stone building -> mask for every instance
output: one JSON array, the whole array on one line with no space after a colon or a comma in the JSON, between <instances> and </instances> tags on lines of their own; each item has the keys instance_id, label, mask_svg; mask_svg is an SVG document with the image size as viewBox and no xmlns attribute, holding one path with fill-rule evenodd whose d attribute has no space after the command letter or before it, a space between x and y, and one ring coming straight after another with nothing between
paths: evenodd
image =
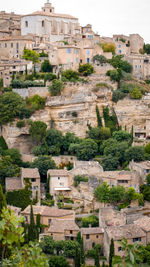
<instances>
[{"instance_id":1,"label":"stone building","mask_svg":"<svg viewBox=\"0 0 150 267\"><path fill-rule=\"evenodd\" d=\"M32 37L30 36L12 36L10 37L1 38L0 41L0 56L5 56L11 59L12 58L22 58L24 48L32 50L35 43Z\"/></svg>"},{"instance_id":2,"label":"stone building","mask_svg":"<svg viewBox=\"0 0 150 267\"><path fill-rule=\"evenodd\" d=\"M136 171L139 175L143 183L145 183L146 176L150 173L150 161L136 162L135 162L132 160L129 165L129 167L132 171Z\"/></svg>"},{"instance_id":3,"label":"stone building","mask_svg":"<svg viewBox=\"0 0 150 267\"><path fill-rule=\"evenodd\" d=\"M41 218L41 224L48 226L50 225L52 220L61 219L69 220L68 219L74 220L75 218L75 212L71 210L67 210L59 209L55 207L43 206L37 206L33 205L33 211L35 222L36 220L36 215L39 214L40 214ZM30 221L30 204L25 210L20 213L25 217L27 223L31 222Z\"/></svg>"},{"instance_id":4,"label":"stone building","mask_svg":"<svg viewBox=\"0 0 150 267\"><path fill-rule=\"evenodd\" d=\"M140 227L141 227L141 228L146 234L146 244L150 243L150 217L146 216L142 216L142 217L138 219L135 221L134 220L134 224Z\"/></svg>"},{"instance_id":5,"label":"stone building","mask_svg":"<svg viewBox=\"0 0 150 267\"><path fill-rule=\"evenodd\" d=\"M31 198L34 199L37 197L37 200L40 201L40 195L41 197L40 188L40 176L37 168L33 169L25 168L21 168L21 175L20 177L16 177L6 178L6 191L11 191L23 189L28 181L31 183L31 187L32 193Z\"/></svg>"},{"instance_id":6,"label":"stone building","mask_svg":"<svg viewBox=\"0 0 150 267\"><path fill-rule=\"evenodd\" d=\"M105 172L101 173L100 178L102 181L108 183L111 187L115 186L119 186L119 185L124 187L127 188L133 187L138 193L139 191L140 182L140 178L139 176L136 172L132 171L103 171Z\"/></svg>"},{"instance_id":7,"label":"stone building","mask_svg":"<svg viewBox=\"0 0 150 267\"><path fill-rule=\"evenodd\" d=\"M51 195L56 194L60 192L66 192L72 190L70 189L70 185L69 172L67 170L63 169L61 171L61 169L59 170L48 170L47 175L48 178L50 174L49 186L50 192Z\"/></svg>"},{"instance_id":8,"label":"stone building","mask_svg":"<svg viewBox=\"0 0 150 267\"><path fill-rule=\"evenodd\" d=\"M123 251L119 242L120 241L121 241L123 237L126 238L128 243L131 244L138 241L140 244L146 246L146 233L138 226L134 224L128 224L130 225L114 226L105 228L104 237L104 253L107 259L109 258L109 253L111 240L113 237L114 243L114 245L115 255L119 256L123 256L125 252Z\"/></svg>"},{"instance_id":9,"label":"stone building","mask_svg":"<svg viewBox=\"0 0 150 267\"><path fill-rule=\"evenodd\" d=\"M58 64L62 65L63 70L70 69L77 70L79 66L80 60L80 48L78 46L72 45L65 45L61 46L58 46Z\"/></svg>"},{"instance_id":10,"label":"stone building","mask_svg":"<svg viewBox=\"0 0 150 267\"><path fill-rule=\"evenodd\" d=\"M20 35L21 31L20 23L21 19L21 15L18 15L13 12L9 13L4 12L6 11L0 11L0 38L4 38L4 37Z\"/></svg>"},{"instance_id":11,"label":"stone building","mask_svg":"<svg viewBox=\"0 0 150 267\"><path fill-rule=\"evenodd\" d=\"M78 227L73 219L52 219L51 223L50 221L50 226L47 231L46 234L41 234L40 236L40 240L44 235L48 236L46 235L53 237L54 240L76 240L76 237L79 231L79 227Z\"/></svg>"},{"instance_id":12,"label":"stone building","mask_svg":"<svg viewBox=\"0 0 150 267\"><path fill-rule=\"evenodd\" d=\"M47 36L51 42L55 42L61 40L65 40L63 39L67 36L75 35L76 31L76 29L79 25L78 24L78 19L70 15L60 14L55 13L54 7L52 5L48 0L45 4L41 11L34 12L34 13L23 16L22 15L21 22L21 35L33 34L34 35L40 36L42 41L43 36Z\"/></svg>"},{"instance_id":13,"label":"stone building","mask_svg":"<svg viewBox=\"0 0 150 267\"><path fill-rule=\"evenodd\" d=\"M95 248L93 247L97 244L101 244L102 246L103 242L104 230L102 227L90 227L88 228L81 228L81 234L83 238L84 245L84 249L87 250L91 250L89 249Z\"/></svg>"}]
</instances>

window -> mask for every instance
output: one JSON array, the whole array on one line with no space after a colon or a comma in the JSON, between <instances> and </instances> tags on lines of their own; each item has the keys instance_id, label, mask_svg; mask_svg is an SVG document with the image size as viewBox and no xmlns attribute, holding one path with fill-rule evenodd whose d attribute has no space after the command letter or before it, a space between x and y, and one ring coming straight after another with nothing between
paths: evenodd
<instances>
[{"instance_id":1,"label":"window","mask_svg":"<svg viewBox=\"0 0 150 267\"><path fill-rule=\"evenodd\" d=\"M86 234L86 239L90 239L90 238L89 234Z\"/></svg>"},{"instance_id":2,"label":"window","mask_svg":"<svg viewBox=\"0 0 150 267\"><path fill-rule=\"evenodd\" d=\"M71 237L72 242L74 239L74 237Z\"/></svg>"},{"instance_id":3,"label":"window","mask_svg":"<svg viewBox=\"0 0 150 267\"><path fill-rule=\"evenodd\" d=\"M90 50L87 50L86 53L88 55L90 55Z\"/></svg>"},{"instance_id":4,"label":"window","mask_svg":"<svg viewBox=\"0 0 150 267\"><path fill-rule=\"evenodd\" d=\"M39 188L37 186L33 186L32 188L33 190L37 190Z\"/></svg>"},{"instance_id":5,"label":"window","mask_svg":"<svg viewBox=\"0 0 150 267\"><path fill-rule=\"evenodd\" d=\"M86 61L88 63L90 63L90 58L87 58Z\"/></svg>"},{"instance_id":6,"label":"window","mask_svg":"<svg viewBox=\"0 0 150 267\"><path fill-rule=\"evenodd\" d=\"M28 21L25 21L25 27L28 27Z\"/></svg>"},{"instance_id":7,"label":"window","mask_svg":"<svg viewBox=\"0 0 150 267\"><path fill-rule=\"evenodd\" d=\"M95 245L95 244L93 241L92 246L93 249Z\"/></svg>"},{"instance_id":8,"label":"window","mask_svg":"<svg viewBox=\"0 0 150 267\"><path fill-rule=\"evenodd\" d=\"M70 230L70 234L73 234L73 232L74 231Z\"/></svg>"},{"instance_id":9,"label":"window","mask_svg":"<svg viewBox=\"0 0 150 267\"><path fill-rule=\"evenodd\" d=\"M13 43L11 43L11 48L13 48Z\"/></svg>"},{"instance_id":10,"label":"window","mask_svg":"<svg viewBox=\"0 0 150 267\"><path fill-rule=\"evenodd\" d=\"M5 48L7 48L7 43L5 43Z\"/></svg>"},{"instance_id":11,"label":"window","mask_svg":"<svg viewBox=\"0 0 150 267\"><path fill-rule=\"evenodd\" d=\"M66 50L67 54L71 54L72 53L72 49L71 48L67 48Z\"/></svg>"},{"instance_id":12,"label":"window","mask_svg":"<svg viewBox=\"0 0 150 267\"><path fill-rule=\"evenodd\" d=\"M97 234L96 236L97 240L99 237Z\"/></svg>"},{"instance_id":13,"label":"window","mask_svg":"<svg viewBox=\"0 0 150 267\"><path fill-rule=\"evenodd\" d=\"M36 178L31 178L31 182L36 182Z\"/></svg>"},{"instance_id":14,"label":"window","mask_svg":"<svg viewBox=\"0 0 150 267\"><path fill-rule=\"evenodd\" d=\"M119 52L120 55L122 52L122 50L117 51Z\"/></svg>"},{"instance_id":15,"label":"window","mask_svg":"<svg viewBox=\"0 0 150 267\"><path fill-rule=\"evenodd\" d=\"M122 247L118 247L118 252L121 251L122 251Z\"/></svg>"},{"instance_id":16,"label":"window","mask_svg":"<svg viewBox=\"0 0 150 267\"><path fill-rule=\"evenodd\" d=\"M58 180L60 180L60 177L58 177Z\"/></svg>"},{"instance_id":17,"label":"window","mask_svg":"<svg viewBox=\"0 0 150 267\"><path fill-rule=\"evenodd\" d=\"M141 237L136 237L138 238L133 238L133 242L141 241Z\"/></svg>"},{"instance_id":18,"label":"window","mask_svg":"<svg viewBox=\"0 0 150 267\"><path fill-rule=\"evenodd\" d=\"M45 25L44 21L42 21L42 27L46 26Z\"/></svg>"},{"instance_id":19,"label":"window","mask_svg":"<svg viewBox=\"0 0 150 267\"><path fill-rule=\"evenodd\" d=\"M25 221L28 222L28 217L27 216L23 216L25 217Z\"/></svg>"},{"instance_id":20,"label":"window","mask_svg":"<svg viewBox=\"0 0 150 267\"><path fill-rule=\"evenodd\" d=\"M123 184L124 183L128 183L128 180L119 180L117 181L119 185L121 182Z\"/></svg>"},{"instance_id":21,"label":"window","mask_svg":"<svg viewBox=\"0 0 150 267\"><path fill-rule=\"evenodd\" d=\"M79 58L76 58L76 63L79 63Z\"/></svg>"},{"instance_id":22,"label":"window","mask_svg":"<svg viewBox=\"0 0 150 267\"><path fill-rule=\"evenodd\" d=\"M51 222L51 219L48 219L48 224L52 223Z\"/></svg>"},{"instance_id":23,"label":"window","mask_svg":"<svg viewBox=\"0 0 150 267\"><path fill-rule=\"evenodd\" d=\"M2 47L0 42L0 49Z\"/></svg>"}]
</instances>

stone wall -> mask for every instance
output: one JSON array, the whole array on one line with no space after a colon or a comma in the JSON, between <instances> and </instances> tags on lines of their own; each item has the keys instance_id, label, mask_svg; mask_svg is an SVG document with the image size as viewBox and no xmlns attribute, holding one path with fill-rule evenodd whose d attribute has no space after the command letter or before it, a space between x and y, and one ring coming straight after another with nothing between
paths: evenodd
<instances>
[{"instance_id":1,"label":"stone wall","mask_svg":"<svg viewBox=\"0 0 150 267\"><path fill-rule=\"evenodd\" d=\"M17 93L24 99L27 97L33 97L34 95L38 95L42 97L48 97L49 95L49 93L48 88L44 87L29 87L29 88L13 89L13 91Z\"/></svg>"}]
</instances>

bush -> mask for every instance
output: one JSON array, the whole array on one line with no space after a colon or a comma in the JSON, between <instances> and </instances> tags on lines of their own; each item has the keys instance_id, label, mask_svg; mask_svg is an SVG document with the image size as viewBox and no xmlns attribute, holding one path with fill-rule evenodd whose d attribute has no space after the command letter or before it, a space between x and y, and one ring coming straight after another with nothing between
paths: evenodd
<instances>
[{"instance_id":1,"label":"bush","mask_svg":"<svg viewBox=\"0 0 150 267\"><path fill-rule=\"evenodd\" d=\"M143 161L145 160L144 155L144 147L136 146L132 147L130 147L127 151L126 149L125 156L125 160L129 162L129 161L133 160L137 162Z\"/></svg>"},{"instance_id":2,"label":"bush","mask_svg":"<svg viewBox=\"0 0 150 267\"><path fill-rule=\"evenodd\" d=\"M82 219L82 227L86 227L87 228L91 225L93 227L98 227L99 225L99 221L98 217L94 215L90 215L90 216L83 218Z\"/></svg>"},{"instance_id":3,"label":"bush","mask_svg":"<svg viewBox=\"0 0 150 267\"><path fill-rule=\"evenodd\" d=\"M79 78L79 73L70 69L67 70L62 72L62 77L66 78L68 81L71 81L73 78L76 82Z\"/></svg>"},{"instance_id":4,"label":"bush","mask_svg":"<svg viewBox=\"0 0 150 267\"><path fill-rule=\"evenodd\" d=\"M107 58L105 56L97 54L97 56L96 54L93 58L93 62L95 63L95 61L99 62L100 64L107 63Z\"/></svg>"},{"instance_id":5,"label":"bush","mask_svg":"<svg viewBox=\"0 0 150 267\"><path fill-rule=\"evenodd\" d=\"M2 148L2 150L7 150L8 148L8 147L3 136L0 136L0 148Z\"/></svg>"},{"instance_id":6,"label":"bush","mask_svg":"<svg viewBox=\"0 0 150 267\"><path fill-rule=\"evenodd\" d=\"M23 120L19 120L18 122L17 120L16 126L19 128L25 127L25 121Z\"/></svg>"},{"instance_id":7,"label":"bush","mask_svg":"<svg viewBox=\"0 0 150 267\"><path fill-rule=\"evenodd\" d=\"M128 61L122 60L122 56L120 55L116 56L113 56L113 58L109 60L109 62L113 67L117 69L118 68L122 70L127 73L131 73L132 69L132 66Z\"/></svg>"},{"instance_id":8,"label":"bush","mask_svg":"<svg viewBox=\"0 0 150 267\"><path fill-rule=\"evenodd\" d=\"M26 98L26 104L30 105L33 110L36 110L43 109L45 106L46 99L41 97L42 96L36 95L32 96L34 97Z\"/></svg>"},{"instance_id":9,"label":"bush","mask_svg":"<svg viewBox=\"0 0 150 267\"><path fill-rule=\"evenodd\" d=\"M49 90L52 96L55 96L60 95L64 87L64 83L62 81L58 80L54 80L53 79L52 84L53 85L49 86Z\"/></svg>"},{"instance_id":10,"label":"bush","mask_svg":"<svg viewBox=\"0 0 150 267\"><path fill-rule=\"evenodd\" d=\"M106 73L107 76L109 76L111 81L119 82L121 78L121 70L119 69L117 70L108 70Z\"/></svg>"},{"instance_id":11,"label":"bush","mask_svg":"<svg viewBox=\"0 0 150 267\"><path fill-rule=\"evenodd\" d=\"M100 46L102 46L103 52L112 52L114 55L116 47L113 43L104 43Z\"/></svg>"},{"instance_id":12,"label":"bush","mask_svg":"<svg viewBox=\"0 0 150 267\"><path fill-rule=\"evenodd\" d=\"M80 73L84 76L88 76L94 72L94 68L91 64L87 63L86 64L80 65L79 66L79 70L78 68L79 73Z\"/></svg>"},{"instance_id":13,"label":"bush","mask_svg":"<svg viewBox=\"0 0 150 267\"><path fill-rule=\"evenodd\" d=\"M94 140L90 139L86 139L84 140L78 145L77 150L77 158L80 160L89 160L95 157L96 154L98 150L98 146L96 142Z\"/></svg>"},{"instance_id":14,"label":"bush","mask_svg":"<svg viewBox=\"0 0 150 267\"><path fill-rule=\"evenodd\" d=\"M86 176L77 175L75 176L74 177L74 186L77 187L80 183L81 182L88 182L88 177Z\"/></svg>"},{"instance_id":15,"label":"bush","mask_svg":"<svg viewBox=\"0 0 150 267\"><path fill-rule=\"evenodd\" d=\"M49 61L50 60L44 60L44 61L41 65L41 71L44 72L52 72L52 66Z\"/></svg>"},{"instance_id":16,"label":"bush","mask_svg":"<svg viewBox=\"0 0 150 267\"><path fill-rule=\"evenodd\" d=\"M39 52L39 57L48 57L48 53L47 55L43 50L40 54Z\"/></svg>"},{"instance_id":17,"label":"bush","mask_svg":"<svg viewBox=\"0 0 150 267\"><path fill-rule=\"evenodd\" d=\"M141 99L142 98L142 94L140 90L138 88L134 88L131 92L130 95L132 99Z\"/></svg>"}]
</instances>

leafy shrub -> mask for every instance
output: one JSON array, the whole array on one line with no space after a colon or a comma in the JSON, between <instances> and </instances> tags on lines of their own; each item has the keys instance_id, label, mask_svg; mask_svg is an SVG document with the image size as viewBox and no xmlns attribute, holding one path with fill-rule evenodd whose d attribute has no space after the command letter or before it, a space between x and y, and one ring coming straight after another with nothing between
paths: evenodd
<instances>
[{"instance_id":1,"label":"leafy shrub","mask_svg":"<svg viewBox=\"0 0 150 267\"><path fill-rule=\"evenodd\" d=\"M142 98L142 94L140 90L141 89L135 88L130 92L130 95L133 100L134 99L141 99Z\"/></svg>"},{"instance_id":2,"label":"leafy shrub","mask_svg":"<svg viewBox=\"0 0 150 267\"><path fill-rule=\"evenodd\" d=\"M62 77L65 77L67 80L71 81L73 78L76 82L79 78L79 73L70 69L67 70L62 72Z\"/></svg>"},{"instance_id":3,"label":"leafy shrub","mask_svg":"<svg viewBox=\"0 0 150 267\"><path fill-rule=\"evenodd\" d=\"M81 182L88 182L88 177L86 176L77 175L75 176L74 177L74 186L77 187L80 183Z\"/></svg>"},{"instance_id":4,"label":"leafy shrub","mask_svg":"<svg viewBox=\"0 0 150 267\"><path fill-rule=\"evenodd\" d=\"M62 81L58 80L54 80L53 79L52 84L53 85L49 86L49 90L52 96L55 96L60 95L64 87L64 83Z\"/></svg>"},{"instance_id":5,"label":"leafy shrub","mask_svg":"<svg viewBox=\"0 0 150 267\"><path fill-rule=\"evenodd\" d=\"M91 64L87 63L86 64L80 65L79 66L79 70L78 68L79 73L80 73L84 76L88 76L94 72L94 68Z\"/></svg>"},{"instance_id":6,"label":"leafy shrub","mask_svg":"<svg viewBox=\"0 0 150 267\"><path fill-rule=\"evenodd\" d=\"M44 72L52 72L52 66L49 61L50 60L44 60L44 61L41 65L41 71Z\"/></svg>"},{"instance_id":7,"label":"leafy shrub","mask_svg":"<svg viewBox=\"0 0 150 267\"><path fill-rule=\"evenodd\" d=\"M16 126L19 128L25 127L25 121L23 120L19 120L18 122L17 120Z\"/></svg>"},{"instance_id":8,"label":"leafy shrub","mask_svg":"<svg viewBox=\"0 0 150 267\"><path fill-rule=\"evenodd\" d=\"M122 55L116 55L118 56L113 56L112 59L109 60L109 62L113 67L117 69L118 68L126 72L127 73L131 73L132 69L132 66L128 61L122 60Z\"/></svg>"},{"instance_id":9,"label":"leafy shrub","mask_svg":"<svg viewBox=\"0 0 150 267\"><path fill-rule=\"evenodd\" d=\"M43 50L40 54L39 52L39 57L48 57L48 53L47 55Z\"/></svg>"},{"instance_id":10,"label":"leafy shrub","mask_svg":"<svg viewBox=\"0 0 150 267\"><path fill-rule=\"evenodd\" d=\"M107 63L107 58L105 56L97 54L97 56L96 54L93 58L93 62L95 62L96 61L100 63L100 64Z\"/></svg>"},{"instance_id":11,"label":"leafy shrub","mask_svg":"<svg viewBox=\"0 0 150 267\"><path fill-rule=\"evenodd\" d=\"M116 47L113 43L104 43L102 44L101 45L101 46L103 50L103 52L112 52L114 55Z\"/></svg>"},{"instance_id":12,"label":"leafy shrub","mask_svg":"<svg viewBox=\"0 0 150 267\"><path fill-rule=\"evenodd\" d=\"M46 99L41 97L42 96L36 95L32 96L34 97L26 98L26 104L30 105L33 110L36 110L43 109L45 106Z\"/></svg>"},{"instance_id":13,"label":"leafy shrub","mask_svg":"<svg viewBox=\"0 0 150 267\"><path fill-rule=\"evenodd\" d=\"M0 136L0 148L2 148L2 150L7 150L8 148L8 147L3 136Z\"/></svg>"},{"instance_id":14,"label":"leafy shrub","mask_svg":"<svg viewBox=\"0 0 150 267\"><path fill-rule=\"evenodd\" d=\"M107 76L109 76L111 81L114 81L119 82L121 78L121 70L119 69L115 70L108 70L106 73Z\"/></svg>"},{"instance_id":15,"label":"leafy shrub","mask_svg":"<svg viewBox=\"0 0 150 267\"><path fill-rule=\"evenodd\" d=\"M91 226L92 227L98 227L99 225L99 220L97 216L95 215L90 215L90 216L83 218L82 219L82 227L84 227L88 228L90 224Z\"/></svg>"}]
</instances>

